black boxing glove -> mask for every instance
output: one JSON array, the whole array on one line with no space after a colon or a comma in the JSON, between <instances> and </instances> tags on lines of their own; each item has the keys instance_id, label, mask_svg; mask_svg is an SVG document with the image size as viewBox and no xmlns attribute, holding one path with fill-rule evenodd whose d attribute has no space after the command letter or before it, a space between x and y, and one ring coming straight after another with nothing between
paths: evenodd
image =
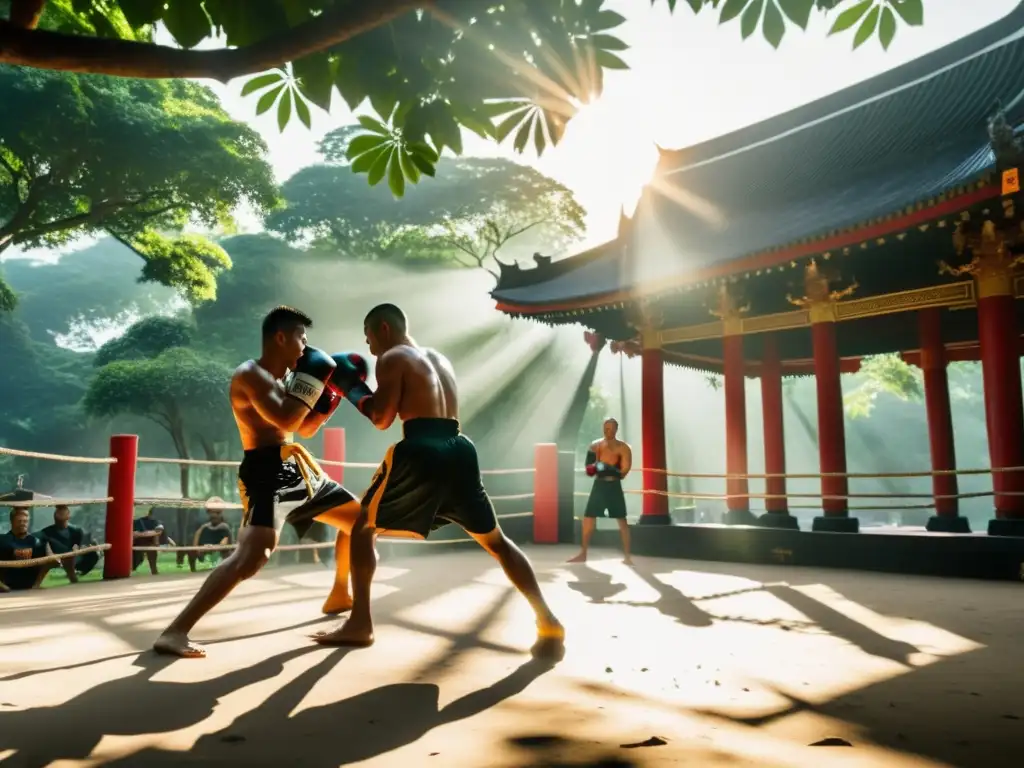
<instances>
[{"instance_id":1,"label":"black boxing glove","mask_svg":"<svg viewBox=\"0 0 1024 768\"><path fill-rule=\"evenodd\" d=\"M312 346L306 346L286 384L286 393L290 396L300 400L311 410L316 406L322 394L336 367L336 362L324 352Z\"/></svg>"},{"instance_id":2,"label":"black boxing glove","mask_svg":"<svg viewBox=\"0 0 1024 768\"><path fill-rule=\"evenodd\" d=\"M369 371L365 358L355 353L340 353L332 356L332 360L336 366L331 381L332 386L337 390L364 415L368 417L368 406L373 393L365 382Z\"/></svg>"}]
</instances>

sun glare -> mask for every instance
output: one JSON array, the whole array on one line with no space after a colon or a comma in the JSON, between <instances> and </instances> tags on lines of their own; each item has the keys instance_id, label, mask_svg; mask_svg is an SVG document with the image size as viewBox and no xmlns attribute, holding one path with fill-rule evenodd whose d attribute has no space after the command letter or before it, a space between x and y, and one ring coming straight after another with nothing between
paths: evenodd
<instances>
[{"instance_id":1,"label":"sun glare","mask_svg":"<svg viewBox=\"0 0 1024 768\"><path fill-rule=\"evenodd\" d=\"M652 137L651 126L644 123L643 112L623 98L610 98L607 94L590 104L584 105L568 124L563 141L554 153L539 164L542 169L575 190L580 201L591 213L612 214L622 207L632 214L643 187L652 177L658 158L658 152Z\"/></svg>"}]
</instances>

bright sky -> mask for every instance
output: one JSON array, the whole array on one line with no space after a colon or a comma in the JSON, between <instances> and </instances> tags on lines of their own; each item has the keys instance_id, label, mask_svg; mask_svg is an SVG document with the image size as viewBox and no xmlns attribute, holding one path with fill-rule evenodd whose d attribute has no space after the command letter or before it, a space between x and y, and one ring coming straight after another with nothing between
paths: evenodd
<instances>
[{"instance_id":1,"label":"bright sky","mask_svg":"<svg viewBox=\"0 0 1024 768\"><path fill-rule=\"evenodd\" d=\"M850 34L829 39L827 32L835 14L814 13L807 32L791 27L777 52L758 34L742 42L737 21L719 27L716 13L706 11L695 17L684 3L678 3L676 14L669 14L665 0L658 0L653 7L645 0L610 0L609 5L629 20L617 33L632 47L623 55L632 69L606 73L604 95L571 122L561 145L538 159L532 149L518 158L509 146L496 146L467 133L465 144L466 154L506 156L530 164L570 187L588 212L588 234L581 247L593 246L614 236L621 205L632 208L657 159L655 144L671 149L683 147L779 114L870 77L947 44L1002 17L1018 4L1016 0L927 0L925 26L914 29L901 27L888 53L882 50L876 39L852 52ZM255 97L239 97L244 78L227 84L208 83L221 97L229 114L257 128L270 146L270 159L280 181L317 160L316 141L331 129L354 122L352 115L336 95L331 115L314 108L312 132L294 118L283 134L277 128L275 110L255 117Z\"/></svg>"}]
</instances>

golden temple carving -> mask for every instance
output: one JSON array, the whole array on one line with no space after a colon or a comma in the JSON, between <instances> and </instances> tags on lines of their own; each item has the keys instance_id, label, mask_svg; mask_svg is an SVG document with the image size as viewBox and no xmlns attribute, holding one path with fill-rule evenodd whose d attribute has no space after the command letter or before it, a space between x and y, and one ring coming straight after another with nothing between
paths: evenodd
<instances>
[{"instance_id":1,"label":"golden temple carving","mask_svg":"<svg viewBox=\"0 0 1024 768\"><path fill-rule=\"evenodd\" d=\"M644 302L637 302L629 307L625 314L629 326L638 332L640 343L644 349L654 349L660 347L659 330L663 322L662 311L652 303Z\"/></svg>"},{"instance_id":2,"label":"golden temple carving","mask_svg":"<svg viewBox=\"0 0 1024 768\"><path fill-rule=\"evenodd\" d=\"M804 297L796 298L787 293L786 299L793 305L808 310L812 324L822 322L835 322L838 318L836 308L837 302L853 293L860 286L855 281L847 287L841 290L831 290L829 278L820 271L815 259L811 260L805 269L804 280Z\"/></svg>"},{"instance_id":3,"label":"golden temple carving","mask_svg":"<svg viewBox=\"0 0 1024 768\"><path fill-rule=\"evenodd\" d=\"M980 227L972 226L970 220L963 220L957 224L953 237L953 244L959 257L970 251L972 259L967 263L959 266L951 266L944 261L939 261L939 273L957 277L969 275L975 279L978 299L1002 295L1014 295L1014 269L1024 262L1024 256L1014 255L1009 247L1021 239L1021 228L1024 224L1017 225L1015 234L1000 230L992 220L985 220Z\"/></svg>"},{"instance_id":4,"label":"golden temple carving","mask_svg":"<svg viewBox=\"0 0 1024 768\"><path fill-rule=\"evenodd\" d=\"M743 316L751 310L749 302L741 306L738 298L736 289L732 289L728 284L722 284L717 290L717 307L709 310L711 315L721 320L724 335L737 335L743 333Z\"/></svg>"}]
</instances>

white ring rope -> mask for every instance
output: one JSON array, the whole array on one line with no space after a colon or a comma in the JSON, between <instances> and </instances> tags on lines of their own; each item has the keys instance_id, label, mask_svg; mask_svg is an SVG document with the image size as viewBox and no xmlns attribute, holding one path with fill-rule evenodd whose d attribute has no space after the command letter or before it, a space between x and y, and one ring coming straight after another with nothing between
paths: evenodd
<instances>
[{"instance_id":1,"label":"white ring rope","mask_svg":"<svg viewBox=\"0 0 1024 768\"><path fill-rule=\"evenodd\" d=\"M171 464L193 466L209 466L238 467L241 462L232 460L212 460L154 457L137 457L138 464ZM323 459L316 459L321 466L334 466L355 469L377 469L380 465L376 463L340 461L335 461ZM515 468L513 469L497 469L481 470L481 475L505 475L535 473L535 468Z\"/></svg>"},{"instance_id":2,"label":"white ring rope","mask_svg":"<svg viewBox=\"0 0 1024 768\"><path fill-rule=\"evenodd\" d=\"M166 498L156 497L139 497L135 499L135 506L144 506L178 508L191 508L219 510L245 509L242 504L230 502L212 502L207 500L187 499L170 497Z\"/></svg>"},{"instance_id":3,"label":"white ring rope","mask_svg":"<svg viewBox=\"0 0 1024 768\"><path fill-rule=\"evenodd\" d=\"M92 552L106 551L112 546L108 543L79 548L65 553L47 555L42 557L24 560L4 561L0 561L0 569L13 568L21 568L39 565L49 562L54 562L71 557L75 557Z\"/></svg>"},{"instance_id":4,"label":"white ring rope","mask_svg":"<svg viewBox=\"0 0 1024 768\"><path fill-rule=\"evenodd\" d=\"M25 500L4 499L1 503L3 507L19 508L38 507L79 506L101 504L105 504L113 501L113 497L80 499L72 498L56 498L44 497L39 499Z\"/></svg>"},{"instance_id":5,"label":"white ring rope","mask_svg":"<svg viewBox=\"0 0 1024 768\"><path fill-rule=\"evenodd\" d=\"M102 464L114 464L118 461L112 457L84 457L56 454L17 450L4 447L0 447L0 455L7 455L19 457L59 461L75 463Z\"/></svg>"},{"instance_id":6,"label":"white ring rope","mask_svg":"<svg viewBox=\"0 0 1024 768\"><path fill-rule=\"evenodd\" d=\"M631 468L630 473L634 475L638 473L649 472L675 477L693 479L761 480L772 479L810 479L833 478L862 479L887 479L922 478L957 475L977 475L1011 473L1024 473L1024 467L982 468L880 473L857 473L841 472L807 473L734 474L673 472L666 469L637 467ZM574 470L578 474L586 474L586 467L579 467Z\"/></svg>"}]
</instances>

